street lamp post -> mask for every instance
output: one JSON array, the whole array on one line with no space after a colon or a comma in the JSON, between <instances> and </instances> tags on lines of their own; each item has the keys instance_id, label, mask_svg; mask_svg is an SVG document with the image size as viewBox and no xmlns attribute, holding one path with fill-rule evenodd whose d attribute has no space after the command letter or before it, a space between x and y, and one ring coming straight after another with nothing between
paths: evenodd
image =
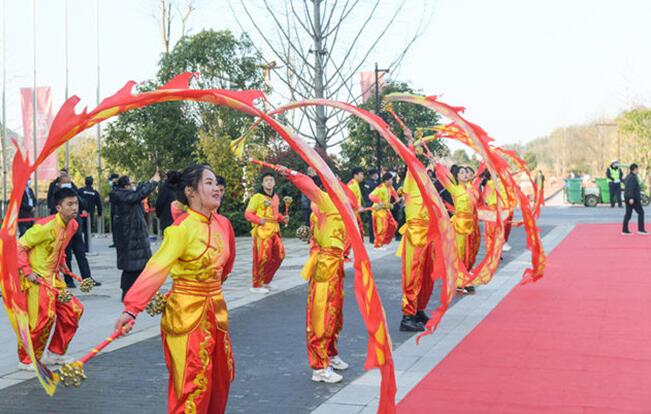
<instances>
[{"instance_id":1,"label":"street lamp post","mask_svg":"<svg viewBox=\"0 0 651 414\"><path fill-rule=\"evenodd\" d=\"M380 110L380 104L379 81L378 73L389 73L389 69L378 69L378 64L376 61L374 70L375 80L375 114L379 116ZM380 173L381 165L381 158L380 137L380 133L376 129L376 162L377 166L378 174Z\"/></svg>"}]
</instances>

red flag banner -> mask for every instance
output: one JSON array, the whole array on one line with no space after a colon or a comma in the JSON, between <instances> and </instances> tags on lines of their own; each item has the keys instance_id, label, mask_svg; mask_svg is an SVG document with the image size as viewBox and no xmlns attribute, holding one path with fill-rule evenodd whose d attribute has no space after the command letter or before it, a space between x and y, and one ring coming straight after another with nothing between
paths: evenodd
<instances>
[{"instance_id":1,"label":"red flag banner","mask_svg":"<svg viewBox=\"0 0 651 414\"><path fill-rule=\"evenodd\" d=\"M33 88L20 88L24 141L23 146L26 156L33 159L35 154L34 149L33 120L34 114L36 117L36 139L37 153L42 149L47 138L53 118L51 87L36 87L36 111L34 111ZM58 176L57 159L56 151L39 166L38 172L39 179L50 180L54 179Z\"/></svg>"},{"instance_id":2,"label":"red flag banner","mask_svg":"<svg viewBox=\"0 0 651 414\"><path fill-rule=\"evenodd\" d=\"M366 71L364 72L360 72L360 85L361 91L362 101L365 102L374 95L375 89L375 71ZM378 72L378 86L380 91L382 91L385 85L385 72Z\"/></svg>"}]
</instances>

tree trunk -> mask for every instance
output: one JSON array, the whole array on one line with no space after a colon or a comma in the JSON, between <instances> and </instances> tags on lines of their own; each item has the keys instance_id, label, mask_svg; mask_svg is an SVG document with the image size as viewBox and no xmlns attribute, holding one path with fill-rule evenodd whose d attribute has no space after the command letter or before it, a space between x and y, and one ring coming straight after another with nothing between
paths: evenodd
<instances>
[{"instance_id":1,"label":"tree trunk","mask_svg":"<svg viewBox=\"0 0 651 414\"><path fill-rule=\"evenodd\" d=\"M323 0L313 0L313 10L314 32L313 36L314 44L315 67L314 88L315 98L320 99L324 98L323 60L322 59L325 53L322 48L322 41L321 12L320 7ZM327 139L327 135L325 109L323 106L316 106L316 138L315 136L316 147L326 150Z\"/></svg>"}]
</instances>

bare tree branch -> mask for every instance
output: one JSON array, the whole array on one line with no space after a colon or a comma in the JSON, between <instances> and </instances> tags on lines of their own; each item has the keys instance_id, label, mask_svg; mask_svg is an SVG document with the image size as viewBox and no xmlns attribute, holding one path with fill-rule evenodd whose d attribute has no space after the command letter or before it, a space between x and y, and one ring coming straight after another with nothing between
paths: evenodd
<instances>
[{"instance_id":1,"label":"bare tree branch","mask_svg":"<svg viewBox=\"0 0 651 414\"><path fill-rule=\"evenodd\" d=\"M264 3L267 10L276 24L278 29L282 35L295 52L300 53L294 46L291 38L288 33L284 30L275 13L269 5L267 1L268 0L264 0ZM305 64L313 68L312 64L311 64L307 58L300 56Z\"/></svg>"},{"instance_id":2,"label":"bare tree branch","mask_svg":"<svg viewBox=\"0 0 651 414\"><path fill-rule=\"evenodd\" d=\"M238 0L242 9L257 36L261 36L264 47L284 64L273 70L283 88L292 100L320 97L358 103L362 94L355 92L354 78L392 28L403 11L415 1L399 0L393 3L395 8L381 13L380 0L302 0L302 6L293 3L300 0L285 0L283 9L277 7L279 0L257 0L263 17L252 12L250 5L254 0ZM292 126L302 135L314 140L318 146L328 149L343 142L349 115L335 108L318 106L312 106L298 109L288 117ZM401 47L388 68L393 72L398 68L417 38L422 35L422 23L413 36L407 38L405 47ZM229 0L229 4L243 32L241 12L236 14ZM427 13L420 13L421 22L426 18ZM265 23L272 28L265 28ZM410 32L414 27L410 24Z\"/></svg>"},{"instance_id":3,"label":"bare tree branch","mask_svg":"<svg viewBox=\"0 0 651 414\"><path fill-rule=\"evenodd\" d=\"M255 24L255 20L250 13L248 9L244 3L244 0L240 0L240 3L245 11L246 15L255 27L260 36L264 39L266 44L278 58L282 60L291 70L294 75L303 82L310 84L309 80L302 78L289 62L285 62L283 59L284 54L279 52L274 46L262 32L259 27ZM305 61L304 64L309 65L309 62Z\"/></svg>"},{"instance_id":4,"label":"bare tree branch","mask_svg":"<svg viewBox=\"0 0 651 414\"><path fill-rule=\"evenodd\" d=\"M186 9L185 14L182 15L181 20L181 37L185 37L187 34L187 23L192 12L196 10L194 3L194 1L188 1L186 5Z\"/></svg>"}]
</instances>

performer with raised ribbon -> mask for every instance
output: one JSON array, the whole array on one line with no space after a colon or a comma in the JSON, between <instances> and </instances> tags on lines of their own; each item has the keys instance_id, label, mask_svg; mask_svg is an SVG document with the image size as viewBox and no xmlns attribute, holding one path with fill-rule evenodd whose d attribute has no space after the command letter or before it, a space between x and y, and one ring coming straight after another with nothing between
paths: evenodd
<instances>
[{"instance_id":1,"label":"performer with raised ribbon","mask_svg":"<svg viewBox=\"0 0 651 414\"><path fill-rule=\"evenodd\" d=\"M306 339L309 364L313 370L312 381L318 382L335 383L339 382L344 378L333 370L345 370L350 366L340 358L337 345L339 333L343 326L344 272L343 266L344 260L343 251L346 238L345 227L341 216L329 195L320 188L321 182L318 177L313 179L305 175L281 166L274 167L312 201L313 240L314 244L309 258L302 271L302 275L309 283L308 297L306 311Z\"/></svg>"},{"instance_id":2,"label":"performer with raised ribbon","mask_svg":"<svg viewBox=\"0 0 651 414\"><path fill-rule=\"evenodd\" d=\"M245 211L245 217L252 225L253 250L252 271L252 292L265 294L270 292L273 288L272 281L285 256L285 252L280 233L279 222L288 223L288 216L283 216L279 211L279 198L274 189L276 184L275 177L270 171L262 174L260 190L251 197Z\"/></svg>"},{"instance_id":3,"label":"performer with raised ribbon","mask_svg":"<svg viewBox=\"0 0 651 414\"><path fill-rule=\"evenodd\" d=\"M424 326L429 319L425 312L426 307L432 292L433 286L432 276L434 255L432 238L428 236L430 220L420 191L412 175L408 172L405 178L403 189L405 204L406 223L401 227L400 232L403 236L396 255L402 257L402 319L399 330L409 332L424 331Z\"/></svg>"},{"instance_id":4,"label":"performer with raised ribbon","mask_svg":"<svg viewBox=\"0 0 651 414\"><path fill-rule=\"evenodd\" d=\"M65 282L59 277L60 272L66 271L65 258L65 248L78 229L78 223L75 219L79 206L76 192L69 188L63 188L54 193L53 199L57 213L38 221L18 240L17 250L22 289L27 292L27 298L30 334L36 357L40 360L45 350L53 325L55 329L42 362L46 364L63 364L72 360L64 355L77 330L84 308L80 301L67 291ZM33 365L27 352L19 341L18 349L19 363L18 368L22 370L34 370Z\"/></svg>"},{"instance_id":5,"label":"performer with raised ribbon","mask_svg":"<svg viewBox=\"0 0 651 414\"><path fill-rule=\"evenodd\" d=\"M438 179L441 183L449 192L452 197L454 204L454 214L451 219L456 235L456 241L457 249L460 259L470 272L471 266L475 259L469 241L477 227L475 223L476 218L474 200L467 186L468 178L467 171L465 167L454 165L448 170L441 164L436 164L436 174ZM474 286L465 286L466 282L461 274L457 280L457 293L474 293L475 289Z\"/></svg>"},{"instance_id":6,"label":"performer with raised ribbon","mask_svg":"<svg viewBox=\"0 0 651 414\"><path fill-rule=\"evenodd\" d=\"M151 259L124 299L124 310L116 324L116 329L129 331L137 315L146 308L169 274L174 282L167 296L161 322L161 337L169 372L168 413L225 413L230 385L235 375L230 338L228 332L228 312L222 291L222 284L232 269L235 257L235 240L231 223L226 218L215 213L221 202L221 193L216 176L208 165L193 165L183 171L178 201L188 206L187 211L176 218L173 225L166 228L163 242L159 250Z\"/></svg>"},{"instance_id":7,"label":"performer with raised ribbon","mask_svg":"<svg viewBox=\"0 0 651 414\"><path fill-rule=\"evenodd\" d=\"M354 201L353 205L361 237L364 238L364 228L361 213L363 211L363 202L362 193L360 185L364 180L365 175L364 170L360 167L355 167L352 171L352 178L347 184L347 186L353 194L352 201ZM347 240L344 252L345 261L349 261L349 255L352 247L350 240Z\"/></svg>"},{"instance_id":8,"label":"performer with raised ribbon","mask_svg":"<svg viewBox=\"0 0 651 414\"><path fill-rule=\"evenodd\" d=\"M373 202L372 218L375 237L374 247L379 249L388 244L393 240L397 227L397 223L393 217L391 211L393 209L392 198L397 201L399 197L393 186L393 175L390 173L385 173L382 177L382 183L375 188L369 195L369 199Z\"/></svg>"}]
</instances>

